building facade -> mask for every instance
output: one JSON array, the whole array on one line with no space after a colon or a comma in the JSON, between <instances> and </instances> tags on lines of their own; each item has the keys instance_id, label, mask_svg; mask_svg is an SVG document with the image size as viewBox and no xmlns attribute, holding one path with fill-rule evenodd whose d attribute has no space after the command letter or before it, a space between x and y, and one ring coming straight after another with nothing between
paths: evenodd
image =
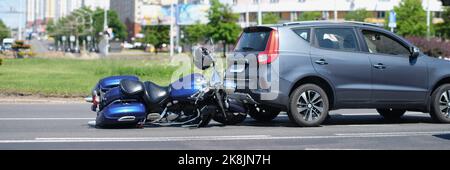
<instances>
[{"instance_id":1,"label":"building facade","mask_svg":"<svg viewBox=\"0 0 450 170\"><path fill-rule=\"evenodd\" d=\"M110 0L110 9L117 11L122 22L124 22L127 26L130 38L138 35L141 31L144 25L155 25L160 24L167 25L171 20L169 16L170 10L168 10L171 4L209 4L209 0Z\"/></svg>"},{"instance_id":2,"label":"building facade","mask_svg":"<svg viewBox=\"0 0 450 170\"><path fill-rule=\"evenodd\" d=\"M401 0L227 0L232 6L234 11L240 14L240 22L241 26L256 25L258 20L258 12L260 9L262 13L274 13L280 15L280 22L285 22L296 21L304 12L311 11L322 12L322 18L326 20L334 20L335 11L337 11L337 20L344 20L345 15L350 11L353 11L359 9L365 9L372 13L373 18L369 18L365 21L368 22L382 24L386 15L386 12L394 9L394 7L400 4ZM426 11L428 6L434 17L433 22L439 22L440 15L443 10L441 0L423 0L422 4Z\"/></svg>"},{"instance_id":3,"label":"building facade","mask_svg":"<svg viewBox=\"0 0 450 170\"><path fill-rule=\"evenodd\" d=\"M29 31L27 32L33 32L40 33L45 32L46 23L51 20L56 20L60 18L68 15L75 10L84 7L90 7L91 9L100 8L105 8L109 9L110 0L26 0L26 25Z\"/></svg>"}]
</instances>

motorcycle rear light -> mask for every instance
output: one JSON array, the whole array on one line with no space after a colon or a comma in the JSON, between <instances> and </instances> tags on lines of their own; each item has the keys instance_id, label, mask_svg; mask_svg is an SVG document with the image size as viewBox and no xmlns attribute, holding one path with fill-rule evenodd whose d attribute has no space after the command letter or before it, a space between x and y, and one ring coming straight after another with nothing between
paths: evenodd
<instances>
[{"instance_id":1,"label":"motorcycle rear light","mask_svg":"<svg viewBox=\"0 0 450 170\"><path fill-rule=\"evenodd\" d=\"M272 30L270 34L269 40L268 40L265 51L262 52L258 54L257 58L259 64L269 64L273 62L278 58L279 54L279 42L278 31L276 30Z\"/></svg>"}]
</instances>

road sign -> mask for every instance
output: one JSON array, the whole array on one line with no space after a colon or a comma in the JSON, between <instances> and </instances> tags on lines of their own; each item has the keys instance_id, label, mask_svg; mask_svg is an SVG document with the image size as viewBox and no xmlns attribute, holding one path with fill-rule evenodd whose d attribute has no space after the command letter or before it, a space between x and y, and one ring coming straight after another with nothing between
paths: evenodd
<instances>
[{"instance_id":1,"label":"road sign","mask_svg":"<svg viewBox=\"0 0 450 170\"><path fill-rule=\"evenodd\" d=\"M392 29L397 27L396 20L396 14L394 10L391 10L390 13L389 18L389 22L388 26Z\"/></svg>"},{"instance_id":2,"label":"road sign","mask_svg":"<svg viewBox=\"0 0 450 170\"><path fill-rule=\"evenodd\" d=\"M76 38L75 36L70 36L69 40L70 38L70 42L75 42Z\"/></svg>"}]
</instances>

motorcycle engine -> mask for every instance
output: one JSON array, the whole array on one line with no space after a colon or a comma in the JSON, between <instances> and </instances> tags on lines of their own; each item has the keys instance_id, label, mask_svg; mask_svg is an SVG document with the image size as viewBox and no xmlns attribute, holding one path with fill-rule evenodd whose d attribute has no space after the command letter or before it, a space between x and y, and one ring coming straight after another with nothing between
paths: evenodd
<instances>
[{"instance_id":1,"label":"motorcycle engine","mask_svg":"<svg viewBox=\"0 0 450 170\"><path fill-rule=\"evenodd\" d=\"M168 119L166 120L171 121L178 119L180 115L172 112L168 112L167 115L168 113L167 118Z\"/></svg>"},{"instance_id":2,"label":"motorcycle engine","mask_svg":"<svg viewBox=\"0 0 450 170\"><path fill-rule=\"evenodd\" d=\"M150 113L152 114L148 114L147 119L147 120L151 122L157 120L161 118L161 114L157 113Z\"/></svg>"}]
</instances>

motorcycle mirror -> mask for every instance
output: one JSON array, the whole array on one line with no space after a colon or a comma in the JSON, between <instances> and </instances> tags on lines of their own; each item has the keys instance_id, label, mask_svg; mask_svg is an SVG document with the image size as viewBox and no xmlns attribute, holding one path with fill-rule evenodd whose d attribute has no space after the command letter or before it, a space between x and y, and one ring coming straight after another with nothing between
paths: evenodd
<instances>
[{"instance_id":1,"label":"motorcycle mirror","mask_svg":"<svg viewBox=\"0 0 450 170\"><path fill-rule=\"evenodd\" d=\"M214 65L214 60L211 55L211 51L204 47L199 47L195 49L193 55L193 59L194 65L198 68L202 70L205 70L209 68Z\"/></svg>"}]
</instances>

